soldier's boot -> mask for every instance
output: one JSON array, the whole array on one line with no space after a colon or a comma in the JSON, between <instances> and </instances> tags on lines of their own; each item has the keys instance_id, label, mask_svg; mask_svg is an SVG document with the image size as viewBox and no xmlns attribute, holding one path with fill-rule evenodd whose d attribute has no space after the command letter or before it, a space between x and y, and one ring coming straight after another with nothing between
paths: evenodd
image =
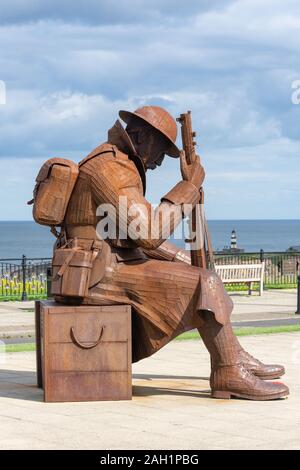
<instances>
[{"instance_id":1,"label":"soldier's boot","mask_svg":"<svg viewBox=\"0 0 300 470\"><path fill-rule=\"evenodd\" d=\"M215 320L214 315L209 312L202 312L202 316L204 320L202 325L197 328L210 354L212 367L210 379L210 384L212 392L212 397L217 398L229 399L232 397L236 397L254 400L271 400L289 396L289 389L283 384L279 382L265 382L248 371L240 360L234 333L230 324L222 325Z\"/></svg>"},{"instance_id":2,"label":"soldier's boot","mask_svg":"<svg viewBox=\"0 0 300 470\"><path fill-rule=\"evenodd\" d=\"M235 340L239 359L246 369L254 375L263 380L272 380L277 379L281 377L285 374L285 370L284 366L277 364L265 364L259 360L254 357L243 348L240 343L237 337L233 334ZM228 328L232 327L228 324Z\"/></svg>"},{"instance_id":3,"label":"soldier's boot","mask_svg":"<svg viewBox=\"0 0 300 470\"><path fill-rule=\"evenodd\" d=\"M266 380L278 379L285 374L285 370L284 366L276 364L265 364L259 360L254 357L246 351L243 348L235 336L239 360L241 361L246 369L254 375L261 379Z\"/></svg>"}]
</instances>

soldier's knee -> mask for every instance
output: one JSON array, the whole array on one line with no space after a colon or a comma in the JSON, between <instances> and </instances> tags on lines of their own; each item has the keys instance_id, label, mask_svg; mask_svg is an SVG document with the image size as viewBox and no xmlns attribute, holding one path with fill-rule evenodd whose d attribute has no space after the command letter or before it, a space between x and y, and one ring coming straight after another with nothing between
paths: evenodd
<instances>
[{"instance_id":1,"label":"soldier's knee","mask_svg":"<svg viewBox=\"0 0 300 470\"><path fill-rule=\"evenodd\" d=\"M213 270L200 268L200 274L206 281L215 284L213 283L217 283L222 282L219 275Z\"/></svg>"}]
</instances>

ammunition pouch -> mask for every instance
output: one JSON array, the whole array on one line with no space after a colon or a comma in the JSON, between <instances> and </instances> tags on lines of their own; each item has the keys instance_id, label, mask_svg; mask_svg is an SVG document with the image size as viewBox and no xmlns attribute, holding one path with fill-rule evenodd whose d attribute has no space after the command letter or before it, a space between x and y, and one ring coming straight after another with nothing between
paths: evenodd
<instances>
[{"instance_id":1,"label":"ammunition pouch","mask_svg":"<svg viewBox=\"0 0 300 470\"><path fill-rule=\"evenodd\" d=\"M54 249L52 264L52 277L51 294L54 296L78 297L83 298L87 296L92 272L93 262L102 250L102 242L98 240L79 239L75 238L67 242L64 246Z\"/></svg>"}]
</instances>

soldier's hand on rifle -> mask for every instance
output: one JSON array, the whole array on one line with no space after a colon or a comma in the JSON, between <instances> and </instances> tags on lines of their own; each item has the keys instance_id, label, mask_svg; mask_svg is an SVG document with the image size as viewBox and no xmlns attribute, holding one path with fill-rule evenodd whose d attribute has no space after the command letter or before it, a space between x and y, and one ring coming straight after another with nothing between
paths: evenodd
<instances>
[{"instance_id":1,"label":"soldier's hand on rifle","mask_svg":"<svg viewBox=\"0 0 300 470\"><path fill-rule=\"evenodd\" d=\"M203 183L205 177L205 173L204 169L201 164L199 156L197 155L193 163L188 164L186 158L185 152L182 150L180 153L180 165L182 177L183 179L192 183L199 189L200 189Z\"/></svg>"}]
</instances>

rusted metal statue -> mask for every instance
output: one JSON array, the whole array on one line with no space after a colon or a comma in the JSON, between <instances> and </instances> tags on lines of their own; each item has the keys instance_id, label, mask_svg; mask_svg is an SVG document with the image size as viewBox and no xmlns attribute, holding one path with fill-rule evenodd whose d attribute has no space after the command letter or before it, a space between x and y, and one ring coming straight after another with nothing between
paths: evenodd
<instances>
[{"instance_id":1,"label":"rusted metal statue","mask_svg":"<svg viewBox=\"0 0 300 470\"><path fill-rule=\"evenodd\" d=\"M208 236L205 245L191 251L191 255L167 241L165 219L171 220L170 233L182 221L184 204L191 206L190 220L193 229L197 216L196 205L203 200L202 185L206 174L195 151L189 113L178 118L181 124L184 151L180 152L175 143L177 135L177 124L168 112L158 106L144 106L134 112L120 111L120 118L127 124L125 129L118 119L108 133L108 140L93 150L79 165L78 175L72 179L76 172L70 162L66 161L67 176L64 188L71 193L67 208L61 206L63 221L59 224L54 220L52 225L62 225L62 233L58 236L53 259L53 291L58 302L93 305L129 304L133 307L132 331L133 363L153 354L178 335L186 331L197 328L211 356L211 374L210 383L213 397L218 398L240 397L255 400L268 400L288 396L289 390L283 383L264 381L277 378L284 374L284 367L277 365L265 365L244 350L233 333L230 318L233 305L213 267ZM155 210L145 198L146 172L160 166L165 156L180 158L182 180L161 198L160 204ZM116 212L115 233L111 232L105 239L98 238L97 225L104 217L104 212L99 213L99 208L108 203ZM134 215L131 208L139 206L139 236L133 236ZM120 197L126 202L125 209L119 206ZM58 212L60 202L55 201ZM38 182L43 184L43 174ZM36 213L36 219L42 216Z\"/></svg>"}]
</instances>

